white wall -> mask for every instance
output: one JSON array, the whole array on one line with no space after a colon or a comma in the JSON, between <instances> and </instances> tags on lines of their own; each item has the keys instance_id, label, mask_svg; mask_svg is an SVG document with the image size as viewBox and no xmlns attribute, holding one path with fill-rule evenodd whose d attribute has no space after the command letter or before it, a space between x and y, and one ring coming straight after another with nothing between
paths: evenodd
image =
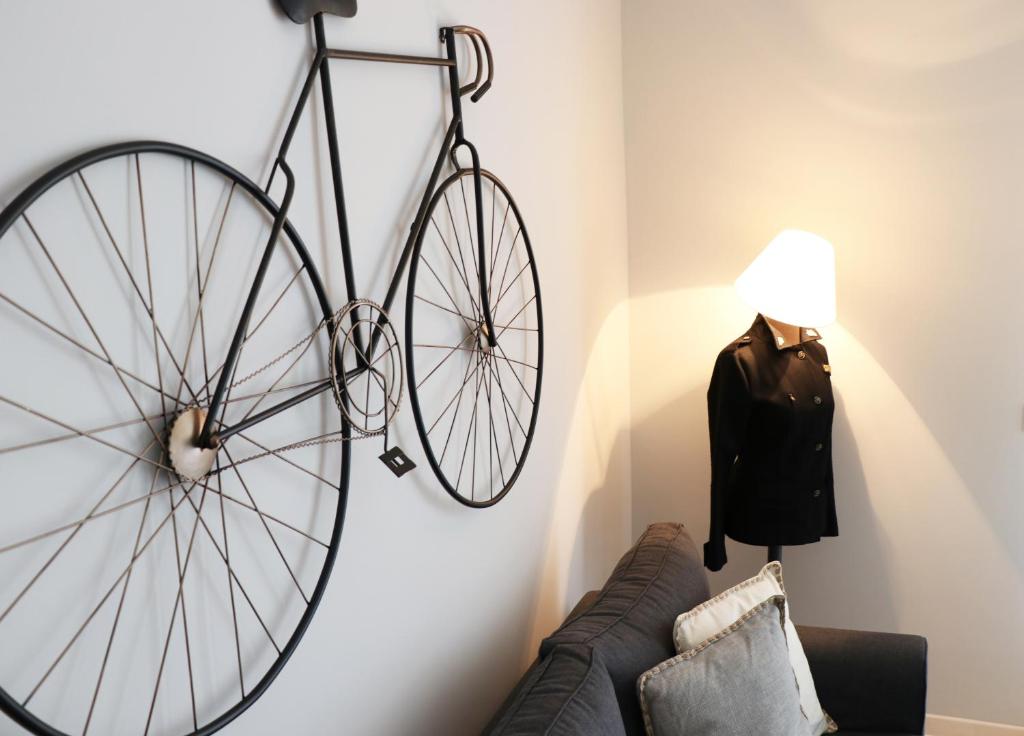
<instances>
[{"instance_id":1,"label":"white wall","mask_svg":"<svg viewBox=\"0 0 1024 736\"><path fill-rule=\"evenodd\" d=\"M1021 315L1024 85L1024 7L1015 2L859 2L793 0L716 3L636 0L623 7L632 344L634 532L655 519L683 519L702 542L707 531L709 482L705 392L716 352L746 329L753 316L736 298L730 283L776 232L785 227L802 227L828 237L837 247L839 323L825 329L838 403L833 437L840 538L785 552L787 579L798 622L925 634L930 642L929 712L1024 725L1021 609L1024 604L1022 373ZM712 582L717 589L752 574L764 560L764 551L730 542L730 563Z\"/></svg>"},{"instance_id":2,"label":"white wall","mask_svg":"<svg viewBox=\"0 0 1024 736\"><path fill-rule=\"evenodd\" d=\"M437 28L463 22L484 28L495 51L495 87L480 105L467 109L467 129L489 166L509 184L524 212L540 266L547 332L547 364L542 411L530 461L510 496L491 511L469 511L447 498L427 469L408 411L401 415L396 438L423 466L411 481L395 482L377 460L378 445L357 444L348 517L339 560L322 606L298 652L266 695L228 730L236 734L468 734L478 732L533 656L539 638L553 628L582 592L600 583L630 538L626 250L620 16L618 0L498 3L459 0L363 2L356 20L329 19L327 36L333 45L409 53L438 54ZM289 22L270 1L1 3L0 96L3 100L0 202L8 202L34 177L66 157L96 145L128 138L168 139L209 151L254 178L261 178L311 54L310 32ZM383 275L391 266L440 133L444 94L441 72L433 69L339 64L334 67L354 243L365 291L382 299ZM303 186L326 149L307 118L293 147L299 186L293 217L320 264L335 303L343 301L343 286L336 272L330 194Z\"/></svg>"}]
</instances>

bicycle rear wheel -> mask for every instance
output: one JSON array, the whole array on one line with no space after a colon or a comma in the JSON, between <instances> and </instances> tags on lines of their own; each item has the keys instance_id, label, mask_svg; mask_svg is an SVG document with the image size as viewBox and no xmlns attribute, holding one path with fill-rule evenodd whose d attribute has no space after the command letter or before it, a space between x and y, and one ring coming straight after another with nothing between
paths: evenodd
<instances>
[{"instance_id":1,"label":"bicycle rear wheel","mask_svg":"<svg viewBox=\"0 0 1024 736\"><path fill-rule=\"evenodd\" d=\"M35 734L210 734L231 721L259 697L289 659L317 609L337 553L348 492L348 443L324 445L321 439L343 440L348 430L329 391L226 440L207 471L185 472L181 454L169 455L175 435L197 429L219 376L225 354L276 213L276 205L243 175L201 152L167 143L133 142L97 149L58 166L30 186L0 216L0 325L5 359L0 364L0 469L6 504L0 525L0 709ZM291 225L286 223L270 263L225 405L224 423L232 424L327 377L332 311L316 268Z\"/></svg>"},{"instance_id":2,"label":"bicycle rear wheel","mask_svg":"<svg viewBox=\"0 0 1024 736\"><path fill-rule=\"evenodd\" d=\"M492 506L507 495L522 470L532 442L538 415L543 367L543 327L539 279L531 243L519 209L505 185L489 171L482 171L481 207L483 211L485 244L482 264L478 253L473 170L465 168L454 173L435 191L411 257L406 308L406 352L410 398L416 424L427 459L443 488L459 502L475 508ZM480 298L479 271L483 271L497 343L490 347Z\"/></svg>"}]
</instances>

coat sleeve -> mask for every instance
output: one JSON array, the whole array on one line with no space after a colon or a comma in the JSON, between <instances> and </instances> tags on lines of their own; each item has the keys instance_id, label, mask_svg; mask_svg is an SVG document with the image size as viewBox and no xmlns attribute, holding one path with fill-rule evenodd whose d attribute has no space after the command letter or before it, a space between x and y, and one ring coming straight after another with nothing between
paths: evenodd
<instances>
[{"instance_id":1,"label":"coat sleeve","mask_svg":"<svg viewBox=\"0 0 1024 736\"><path fill-rule=\"evenodd\" d=\"M711 463L711 504L709 540L704 546L704 562L706 567L713 571L720 570L727 562L725 543L725 517L729 482L735 461L740 451L750 411L751 401L749 382L738 355L734 349L721 352L715 366L708 392L708 410Z\"/></svg>"},{"instance_id":2,"label":"coat sleeve","mask_svg":"<svg viewBox=\"0 0 1024 736\"><path fill-rule=\"evenodd\" d=\"M830 490L827 497L828 501L828 505L826 511L826 524L824 534L826 536L838 536L838 531L837 514L835 500L834 478L832 450L832 424L830 420L829 433L829 442L827 464L827 486ZM819 343L824 355L824 362L828 365L829 359L825 346ZM825 380L829 381L829 391L832 392L831 380L831 376Z\"/></svg>"}]
</instances>

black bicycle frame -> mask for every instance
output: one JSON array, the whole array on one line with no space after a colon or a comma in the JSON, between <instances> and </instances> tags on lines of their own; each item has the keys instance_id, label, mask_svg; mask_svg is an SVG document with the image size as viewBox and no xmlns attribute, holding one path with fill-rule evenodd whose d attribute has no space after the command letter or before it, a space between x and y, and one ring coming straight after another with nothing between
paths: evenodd
<instances>
[{"instance_id":1,"label":"black bicycle frame","mask_svg":"<svg viewBox=\"0 0 1024 736\"><path fill-rule=\"evenodd\" d=\"M439 32L446 51L446 57L417 56L331 49L326 44L322 14L314 17L316 53L291 116L264 191L269 192L278 171L282 172L286 181L285 192L225 360L198 443L202 447L216 447L225 439L306 400L332 389L332 382L329 378L232 426L220 426L225 394L233 381L239 355L278 238L286 220L295 189L295 180L286 158L301 116L306 107L315 82L319 75L325 111L325 122L346 291L349 303L357 299L329 64L330 60L351 60L446 67L449 72L449 88L452 116L384 300L381 321L390 309L405 271L447 154L458 169L457 149L464 146L470 153L474 179L480 300L489 346L496 346L496 335L491 314L484 267L485 258L481 168L477 150L464 136L461 97L472 92L471 100L477 102L492 85L493 61L487 40L479 30L466 26L445 27ZM456 36L462 34L470 40L477 57L475 81L460 87L456 49ZM375 331L368 350L363 350L360 336L356 330L356 348L363 357L371 355L380 332ZM361 364L350 372L356 375L367 368ZM485 58L487 66L487 79L481 82ZM357 309L352 309L352 325L358 320Z\"/></svg>"}]
</instances>

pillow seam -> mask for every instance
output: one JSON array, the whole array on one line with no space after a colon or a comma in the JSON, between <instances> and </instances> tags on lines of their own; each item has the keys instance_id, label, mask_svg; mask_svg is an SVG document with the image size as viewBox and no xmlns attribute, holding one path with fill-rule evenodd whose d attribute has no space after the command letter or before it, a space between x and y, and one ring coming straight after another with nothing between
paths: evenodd
<instances>
[{"instance_id":1,"label":"pillow seam","mask_svg":"<svg viewBox=\"0 0 1024 736\"><path fill-rule=\"evenodd\" d=\"M647 680L676 665L694 658L698 654L711 645L736 631L751 618L767 606L772 605L779 608L781 616L781 623L784 633L785 615L784 605L785 601L785 596L775 595L748 611L741 617L724 629L705 640L695 647L679 654L659 664L642 674L638 683L639 698L645 726L649 735L654 736L653 722L651 721L644 694ZM801 708L801 714L807 719Z\"/></svg>"},{"instance_id":2,"label":"pillow seam","mask_svg":"<svg viewBox=\"0 0 1024 736\"><path fill-rule=\"evenodd\" d=\"M761 573L732 587L712 598L677 616L673 628L673 644L677 646L678 652L678 631L682 622L694 617L721 601L725 600L736 592L761 582ZM785 587L781 579L781 566L777 561L765 565L761 572L769 568L782 589L782 595L786 596Z\"/></svg>"}]
</instances>

